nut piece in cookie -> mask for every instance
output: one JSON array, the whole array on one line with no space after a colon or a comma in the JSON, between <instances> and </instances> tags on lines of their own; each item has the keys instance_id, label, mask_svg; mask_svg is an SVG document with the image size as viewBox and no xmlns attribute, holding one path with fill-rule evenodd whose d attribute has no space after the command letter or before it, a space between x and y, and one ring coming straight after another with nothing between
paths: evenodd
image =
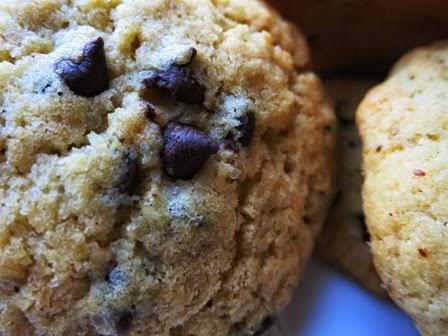
<instances>
[{"instance_id":1,"label":"nut piece in cookie","mask_svg":"<svg viewBox=\"0 0 448 336\"><path fill-rule=\"evenodd\" d=\"M109 82L104 47L104 43L103 38L99 37L86 44L81 57L77 59L64 59L55 64L55 71L75 94L87 97L93 97L108 89Z\"/></svg>"}]
</instances>

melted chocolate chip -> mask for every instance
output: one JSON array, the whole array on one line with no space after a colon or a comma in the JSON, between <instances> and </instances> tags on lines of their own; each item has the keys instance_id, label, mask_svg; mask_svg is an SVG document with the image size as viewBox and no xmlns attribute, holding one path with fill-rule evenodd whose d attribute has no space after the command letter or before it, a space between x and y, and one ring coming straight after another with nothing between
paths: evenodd
<instances>
[{"instance_id":1,"label":"melted chocolate chip","mask_svg":"<svg viewBox=\"0 0 448 336\"><path fill-rule=\"evenodd\" d=\"M262 336L266 334L272 326L274 324L274 320L273 318L268 316L268 317L265 318L262 323L259 330L254 333L253 336Z\"/></svg>"},{"instance_id":2,"label":"melted chocolate chip","mask_svg":"<svg viewBox=\"0 0 448 336\"><path fill-rule=\"evenodd\" d=\"M210 156L216 153L219 149L219 144L205 133L190 126L177 122L171 122L167 124L164 133L164 145L162 153L162 161L167 174L174 178L187 180L193 178Z\"/></svg>"},{"instance_id":3,"label":"melted chocolate chip","mask_svg":"<svg viewBox=\"0 0 448 336\"><path fill-rule=\"evenodd\" d=\"M119 186L120 193L131 195L133 194L137 186L137 179L139 167L138 168L137 155L134 150L129 150L124 157L124 162L126 167L126 171L123 177L122 181Z\"/></svg>"},{"instance_id":4,"label":"melted chocolate chip","mask_svg":"<svg viewBox=\"0 0 448 336\"><path fill-rule=\"evenodd\" d=\"M55 66L55 71L64 81L69 88L76 94L86 97L93 97L108 89L108 72L106 62L103 39L100 37L88 43L87 43L80 58L75 60L69 59L64 59L58 62Z\"/></svg>"},{"instance_id":5,"label":"melted chocolate chip","mask_svg":"<svg viewBox=\"0 0 448 336\"><path fill-rule=\"evenodd\" d=\"M370 234L367 228L365 220L365 216L362 214L358 214L357 217L359 222L361 226L363 237L364 241L369 242L370 242L371 239Z\"/></svg>"},{"instance_id":6,"label":"melted chocolate chip","mask_svg":"<svg viewBox=\"0 0 448 336\"><path fill-rule=\"evenodd\" d=\"M152 76L143 80L143 83L146 88L158 88L169 92L176 101L192 104L202 104L205 99L205 89L202 85L198 83L190 66L196 55L196 51L193 47L194 52L191 53L190 60L183 64L179 64L173 63L165 69L158 72Z\"/></svg>"},{"instance_id":7,"label":"melted chocolate chip","mask_svg":"<svg viewBox=\"0 0 448 336\"><path fill-rule=\"evenodd\" d=\"M239 119L240 123L240 125L236 127L236 129L238 133L237 139L236 139L241 145L246 147L249 146L253 136L256 124L255 114L254 113L249 111L249 112L244 113Z\"/></svg>"}]
</instances>

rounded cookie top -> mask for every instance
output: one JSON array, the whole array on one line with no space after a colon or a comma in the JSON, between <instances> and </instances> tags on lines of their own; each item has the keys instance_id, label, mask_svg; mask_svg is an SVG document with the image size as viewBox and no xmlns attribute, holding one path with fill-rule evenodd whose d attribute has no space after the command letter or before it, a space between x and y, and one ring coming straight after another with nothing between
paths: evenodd
<instances>
[{"instance_id":1,"label":"rounded cookie top","mask_svg":"<svg viewBox=\"0 0 448 336\"><path fill-rule=\"evenodd\" d=\"M336 198L331 208L326 222L317 242L317 252L319 256L354 279L360 284L372 292L382 297L386 297L388 293L381 287L381 282L374 267L369 245L370 241L370 236L365 225L361 196L362 175L361 168L361 145L358 132L355 123L355 113L359 103L369 89L378 82L370 79L346 78L339 78L324 81L329 93L334 102L339 125L338 132L337 153L336 162L338 163L335 181L337 192Z\"/></svg>"},{"instance_id":2,"label":"rounded cookie top","mask_svg":"<svg viewBox=\"0 0 448 336\"><path fill-rule=\"evenodd\" d=\"M372 237L372 246L376 267L392 298L414 319L423 335L445 335L448 328L448 305L446 300L448 268L447 184L448 172L446 168L448 157L448 133L446 129L448 101L448 43L442 43L418 49L403 57L393 69L387 81L371 91L360 106L357 117L363 143L365 179L363 190L364 204L368 226Z\"/></svg>"},{"instance_id":3,"label":"rounded cookie top","mask_svg":"<svg viewBox=\"0 0 448 336\"><path fill-rule=\"evenodd\" d=\"M124 0L120 1L74 0L7 1L0 2L0 213L0 334L11 335L250 335L266 324L286 304L311 250L315 233L319 230L330 196L330 155L334 139L334 116L316 76L306 70L308 63L307 49L300 34L256 0Z\"/></svg>"}]
</instances>

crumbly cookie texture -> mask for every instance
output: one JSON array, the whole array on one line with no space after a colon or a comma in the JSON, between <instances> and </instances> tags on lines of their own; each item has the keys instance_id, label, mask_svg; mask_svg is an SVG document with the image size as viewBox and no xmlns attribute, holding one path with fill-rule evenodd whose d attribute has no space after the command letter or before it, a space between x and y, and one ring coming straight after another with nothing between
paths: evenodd
<instances>
[{"instance_id":1,"label":"crumbly cookie texture","mask_svg":"<svg viewBox=\"0 0 448 336\"><path fill-rule=\"evenodd\" d=\"M362 207L361 188L362 184L361 161L361 145L358 132L355 123L355 113L358 105L368 90L379 82L369 79L347 78L338 78L324 81L329 93L334 103L339 126L337 150L337 171L335 180L337 191L337 195L323 229L317 241L317 252L320 257L354 279L361 285L377 295L383 297L388 297L384 289L374 267L369 245L370 241L370 236L365 225L364 214Z\"/></svg>"},{"instance_id":2,"label":"crumbly cookie texture","mask_svg":"<svg viewBox=\"0 0 448 336\"><path fill-rule=\"evenodd\" d=\"M424 6L420 0L277 0L270 0L273 6L278 8L282 13L302 28L309 42L312 56L313 63L318 71L340 74L347 73L369 74L374 73L383 75L398 57L412 48L444 38L448 29L448 22L445 14L448 10L448 2L443 0L425 0Z\"/></svg>"},{"instance_id":3,"label":"crumbly cookie texture","mask_svg":"<svg viewBox=\"0 0 448 336\"><path fill-rule=\"evenodd\" d=\"M0 1L0 335L150 335L154 336L209 335L253 335L287 303L308 258L331 197L331 172L335 124L332 110L317 77L308 70L309 58L302 35L262 4L252 0L19 0Z\"/></svg>"},{"instance_id":4,"label":"crumbly cookie texture","mask_svg":"<svg viewBox=\"0 0 448 336\"><path fill-rule=\"evenodd\" d=\"M414 320L423 335L430 336L448 335L448 304L446 298L448 290L448 225L447 189L448 173L446 166L448 154L447 142L448 106L448 43L443 43L418 49L404 56L392 70L389 78L382 84L371 91L360 106L357 117L363 143L365 182L363 189L364 206L369 230L371 234L375 265L390 295Z\"/></svg>"}]
</instances>

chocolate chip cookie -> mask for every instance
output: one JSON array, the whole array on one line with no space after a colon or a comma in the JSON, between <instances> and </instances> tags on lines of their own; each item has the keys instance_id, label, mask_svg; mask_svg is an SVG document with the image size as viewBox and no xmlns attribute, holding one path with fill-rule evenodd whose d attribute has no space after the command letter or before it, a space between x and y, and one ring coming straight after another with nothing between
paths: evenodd
<instances>
[{"instance_id":1,"label":"chocolate chip cookie","mask_svg":"<svg viewBox=\"0 0 448 336\"><path fill-rule=\"evenodd\" d=\"M323 221L332 194L331 173L335 123L333 113L318 78L309 69L308 51L302 35L261 3L253 0L25 0L0 1L0 334L6 336L49 335L150 335L154 336L221 335L252 335L262 331L288 301L313 247L313 241Z\"/></svg>"},{"instance_id":2,"label":"chocolate chip cookie","mask_svg":"<svg viewBox=\"0 0 448 336\"><path fill-rule=\"evenodd\" d=\"M362 178L361 169L361 145L358 132L355 123L355 113L358 105L368 90L375 85L378 81L368 79L342 78L324 81L334 102L339 123L339 129L337 151L337 160L338 164L336 178L337 195L326 222L317 242L317 252L319 256L354 279L361 285L382 298L387 296L386 291L382 288L380 280L374 268L369 244L370 236L366 227L362 206L361 193Z\"/></svg>"},{"instance_id":3,"label":"chocolate chip cookie","mask_svg":"<svg viewBox=\"0 0 448 336\"><path fill-rule=\"evenodd\" d=\"M448 200L447 187L448 175L447 164L448 150L447 146L448 102L448 44L445 42L415 50L405 56L394 66L388 79L369 93L358 110L357 118L363 143L363 155L365 175L363 194L366 219L371 235L375 265L391 297L400 306L414 319L423 336L448 335L448 303L446 299L448 264Z\"/></svg>"}]
</instances>

